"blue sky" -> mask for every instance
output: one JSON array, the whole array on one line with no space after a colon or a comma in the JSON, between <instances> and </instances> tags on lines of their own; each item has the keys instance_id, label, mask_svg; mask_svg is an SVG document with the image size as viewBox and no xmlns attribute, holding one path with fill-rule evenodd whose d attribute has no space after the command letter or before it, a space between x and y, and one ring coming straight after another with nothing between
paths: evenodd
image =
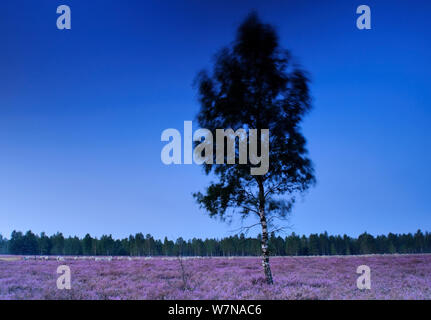
<instances>
[{"instance_id":1,"label":"blue sky","mask_svg":"<svg viewBox=\"0 0 431 320\"><path fill-rule=\"evenodd\" d=\"M302 234L327 231L333 234L357 235L365 231L373 234L411 232L421 229L431 231L430 174L431 153L430 32L430 4L423 1L234 1L75 1L7 1L0 2L0 233L8 237L13 229L52 233L60 231L66 235L105 234L121 237L137 232L150 233L156 237L220 237L229 235L236 228L209 218L195 203L191 194L204 188L209 179L198 165L166 166L161 163L160 152L164 144L160 140L161 132L168 127L182 129L183 121L194 120L199 107L192 83L197 72L203 68L211 68L212 57L216 51L233 40L236 28L250 10L256 9L263 21L276 25L282 43L311 75L314 109L303 124L311 159L315 163L317 183L295 206L291 219L292 231ZM72 13L72 30L59 31L56 27L56 7L61 4L70 5ZM366 4L371 7L372 30L356 29L356 6Z\"/></svg>"}]
</instances>

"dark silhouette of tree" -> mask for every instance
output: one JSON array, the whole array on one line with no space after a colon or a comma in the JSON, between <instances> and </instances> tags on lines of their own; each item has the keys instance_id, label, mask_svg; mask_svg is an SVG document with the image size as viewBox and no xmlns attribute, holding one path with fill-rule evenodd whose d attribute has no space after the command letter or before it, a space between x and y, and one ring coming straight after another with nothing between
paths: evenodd
<instances>
[{"instance_id":1,"label":"dark silhouette of tree","mask_svg":"<svg viewBox=\"0 0 431 320\"><path fill-rule=\"evenodd\" d=\"M262 229L262 251L264 272L268 284L273 283L269 261L268 238L268 226L274 225L276 219L285 219L293 204L295 194L303 192L315 181L311 162L307 157L306 142L299 127L304 115L311 109L307 76L293 62L288 51L281 48L276 32L272 26L261 22L256 13L251 13L239 27L236 38L232 46L222 49L217 56L212 76L203 70L196 79L201 107L198 118L201 127L209 129L215 137L216 129L256 129L262 134L262 129L269 129L269 171L263 175L251 175L250 170L254 165L248 160L247 164L205 164L205 170L208 175L212 171L220 180L211 184L203 194L199 192L194 195L200 205L208 211L211 217L225 218L227 212L233 213L238 207L243 218L252 214L257 217ZM236 154L239 154L239 146L235 144ZM214 161L216 156L213 151Z\"/></svg>"},{"instance_id":2,"label":"dark silhouette of tree","mask_svg":"<svg viewBox=\"0 0 431 320\"><path fill-rule=\"evenodd\" d=\"M45 233L45 232L40 233L39 242L40 254L42 255L46 255L50 254L52 246L52 243L50 237L48 237Z\"/></svg>"},{"instance_id":3,"label":"dark silhouette of tree","mask_svg":"<svg viewBox=\"0 0 431 320\"><path fill-rule=\"evenodd\" d=\"M425 246L425 238L423 234L420 229L419 229L414 236L414 249L419 252L421 253L424 252Z\"/></svg>"},{"instance_id":4,"label":"dark silhouette of tree","mask_svg":"<svg viewBox=\"0 0 431 320\"><path fill-rule=\"evenodd\" d=\"M22 233L22 232L14 230L11 235L11 237L9 241L9 247L10 253L15 254L23 254L24 252L24 237Z\"/></svg>"},{"instance_id":5,"label":"dark silhouette of tree","mask_svg":"<svg viewBox=\"0 0 431 320\"><path fill-rule=\"evenodd\" d=\"M38 240L35 234L29 230L24 236L23 241L23 253L25 254L34 255L39 254L39 245Z\"/></svg>"},{"instance_id":6,"label":"dark silhouette of tree","mask_svg":"<svg viewBox=\"0 0 431 320\"><path fill-rule=\"evenodd\" d=\"M64 250L64 246L65 240L63 234L59 232L56 233L56 234L51 237L52 246L51 253L51 254L62 255L65 253Z\"/></svg>"},{"instance_id":7,"label":"dark silhouette of tree","mask_svg":"<svg viewBox=\"0 0 431 320\"><path fill-rule=\"evenodd\" d=\"M87 233L82 241L82 245L84 254L86 255L90 255L92 254L92 250L93 240L91 236Z\"/></svg>"},{"instance_id":8,"label":"dark silhouette of tree","mask_svg":"<svg viewBox=\"0 0 431 320\"><path fill-rule=\"evenodd\" d=\"M65 255L82 255L83 253L82 243L81 242L79 238L75 236L76 237L69 237L65 239L64 244L64 251Z\"/></svg>"},{"instance_id":9,"label":"dark silhouette of tree","mask_svg":"<svg viewBox=\"0 0 431 320\"><path fill-rule=\"evenodd\" d=\"M6 238L2 238L4 237L0 234L0 254L4 254L8 253L8 242Z\"/></svg>"}]
</instances>

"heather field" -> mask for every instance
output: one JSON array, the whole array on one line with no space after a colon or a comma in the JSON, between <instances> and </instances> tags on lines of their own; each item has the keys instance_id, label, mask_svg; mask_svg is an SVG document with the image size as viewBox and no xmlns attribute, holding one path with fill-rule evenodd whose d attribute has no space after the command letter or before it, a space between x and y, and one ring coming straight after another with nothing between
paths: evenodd
<instances>
[{"instance_id":1,"label":"heather field","mask_svg":"<svg viewBox=\"0 0 431 320\"><path fill-rule=\"evenodd\" d=\"M275 284L271 286L265 284L259 258L183 258L182 263L176 258L101 258L87 257L83 258L65 257L58 260L53 257L42 259L38 257L0 257L0 299L431 299L431 255L373 255L375 256L319 257L276 257L271 259ZM371 290L360 291L356 286L356 267L366 264L371 268ZM59 290L56 286L57 275L56 270L58 265L69 265L72 276L72 290Z\"/></svg>"}]
</instances>

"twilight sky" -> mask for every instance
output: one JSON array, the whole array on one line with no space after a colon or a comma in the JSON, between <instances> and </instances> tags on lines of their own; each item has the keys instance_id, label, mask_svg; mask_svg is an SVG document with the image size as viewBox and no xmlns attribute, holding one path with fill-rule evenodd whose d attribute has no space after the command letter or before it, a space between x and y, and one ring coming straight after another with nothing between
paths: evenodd
<instances>
[{"instance_id":1,"label":"twilight sky","mask_svg":"<svg viewBox=\"0 0 431 320\"><path fill-rule=\"evenodd\" d=\"M150 233L156 237L219 237L231 235L236 225L230 226L209 218L194 201L191 193L203 189L209 179L198 165L165 166L159 158L164 143L160 141L161 132L168 127L182 130L184 120L194 120L199 107L192 83L197 72L203 68L211 68L212 57L220 48L233 40L237 26L254 7L263 21L276 25L282 44L311 75L314 108L303 124L311 159L315 164L317 183L295 206L291 219L292 231L302 234L327 231L331 234L348 234L354 236L365 231L373 234L423 231L431 231L431 169L431 89L431 36L430 3L423 1L317 1L313 0L289 1L200 1L196 0L102 1L18 1L0 1L0 234L9 237L13 229L52 233L59 231L66 235L109 234L120 238L136 232ZM61 4L69 5L72 12L72 29L60 31L56 27L56 7ZM356 7L362 4L370 5L372 15L372 30L356 29Z\"/></svg>"}]
</instances>

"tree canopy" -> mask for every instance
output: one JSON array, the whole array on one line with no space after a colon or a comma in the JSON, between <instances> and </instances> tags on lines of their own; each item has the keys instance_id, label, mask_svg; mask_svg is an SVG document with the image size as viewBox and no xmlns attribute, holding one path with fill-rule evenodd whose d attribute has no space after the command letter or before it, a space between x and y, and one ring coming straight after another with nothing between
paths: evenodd
<instances>
[{"instance_id":1,"label":"tree canopy","mask_svg":"<svg viewBox=\"0 0 431 320\"><path fill-rule=\"evenodd\" d=\"M315 181L313 166L307 155L306 140L301 132L300 123L311 108L311 100L309 92L309 80L305 72L295 64L289 52L281 47L277 33L271 25L262 23L256 13L252 12L239 27L233 44L221 49L216 57L212 73L201 71L196 80L201 108L197 117L200 125L215 134L217 129L248 130L257 130L261 132L253 139L249 133L248 150L252 150L253 146L251 141L261 141L257 145L262 156L262 140L267 139L269 146L268 159L268 169L261 174L253 175L251 169L257 167L250 155L247 163L223 164L213 161L205 164L205 173L212 173L218 177L218 181L211 183L204 192L198 192L194 194L197 201L211 216L224 219L227 212L233 213L238 209L243 219L251 213L259 219L262 229L262 246L265 272L268 283L272 283L267 251L268 231L267 226L273 224L275 219L284 219L290 211L297 193L301 193L308 189ZM234 145L236 155L240 154L241 141ZM226 143L216 140L215 150L219 142L224 144L218 148L227 148ZM218 156L213 151L213 157Z\"/></svg>"}]
</instances>

